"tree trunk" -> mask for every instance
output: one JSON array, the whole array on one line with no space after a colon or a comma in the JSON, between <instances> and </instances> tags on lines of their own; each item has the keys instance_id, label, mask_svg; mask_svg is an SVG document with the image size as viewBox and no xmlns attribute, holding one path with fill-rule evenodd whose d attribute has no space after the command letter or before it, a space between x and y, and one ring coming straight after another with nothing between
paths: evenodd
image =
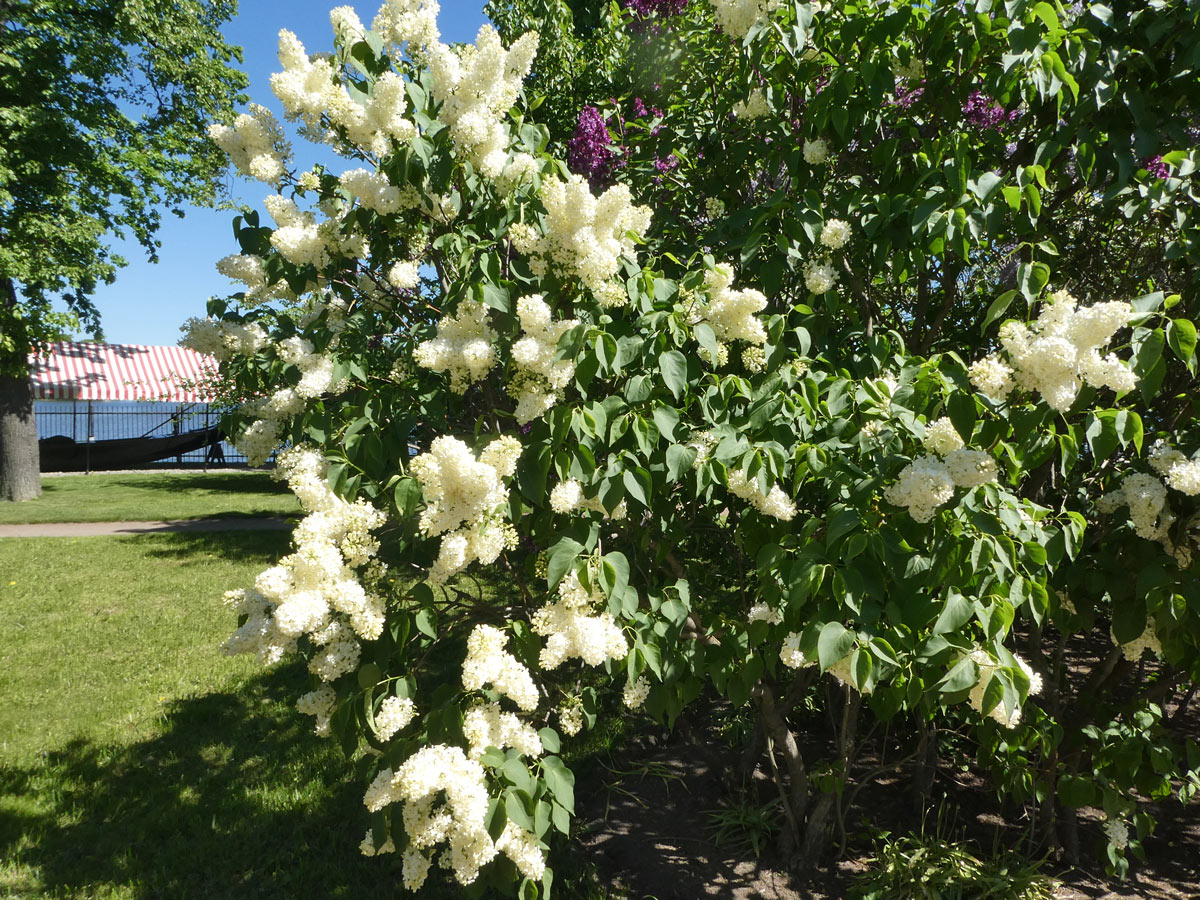
<instances>
[{"instance_id":1,"label":"tree trunk","mask_svg":"<svg viewBox=\"0 0 1200 900\"><path fill-rule=\"evenodd\" d=\"M18 376L0 374L0 501L21 501L41 496L38 437L34 415L33 394L28 375Z\"/></svg>"}]
</instances>

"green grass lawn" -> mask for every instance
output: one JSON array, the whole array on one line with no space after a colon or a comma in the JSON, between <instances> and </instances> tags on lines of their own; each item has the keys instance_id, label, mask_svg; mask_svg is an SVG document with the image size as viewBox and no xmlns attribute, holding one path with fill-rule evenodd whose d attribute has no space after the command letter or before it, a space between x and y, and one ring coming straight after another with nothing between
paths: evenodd
<instances>
[{"instance_id":1,"label":"green grass lawn","mask_svg":"<svg viewBox=\"0 0 1200 900\"><path fill-rule=\"evenodd\" d=\"M0 896L30 898L196 898L395 897L399 880L398 858L365 859L356 850L366 823L361 784L333 742L313 735L311 719L294 711L295 698L306 689L308 674L300 663L263 670L252 659L223 657L218 647L235 623L220 599L224 590L245 583L288 547L283 533L216 533L42 540L12 539L0 542L0 596L6 614L0 620Z\"/></svg>"},{"instance_id":2,"label":"green grass lawn","mask_svg":"<svg viewBox=\"0 0 1200 900\"><path fill-rule=\"evenodd\" d=\"M156 520L198 518L212 516L250 516L298 514L300 509L294 496L285 486L274 481L268 473L244 471L176 474L148 471L134 474L100 474L55 476L42 479L43 496L32 501L0 503L0 524L25 523Z\"/></svg>"}]
</instances>

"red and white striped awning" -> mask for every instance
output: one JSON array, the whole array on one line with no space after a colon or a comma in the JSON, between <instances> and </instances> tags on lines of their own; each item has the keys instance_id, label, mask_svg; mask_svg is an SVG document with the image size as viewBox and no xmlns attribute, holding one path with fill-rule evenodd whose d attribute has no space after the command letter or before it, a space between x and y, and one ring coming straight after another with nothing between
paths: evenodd
<instances>
[{"instance_id":1,"label":"red and white striped awning","mask_svg":"<svg viewBox=\"0 0 1200 900\"><path fill-rule=\"evenodd\" d=\"M192 402L206 402L211 399L203 385L216 374L217 364L214 358L183 347L69 342L50 344L45 352L29 357L34 399L53 400L96 400Z\"/></svg>"}]
</instances>

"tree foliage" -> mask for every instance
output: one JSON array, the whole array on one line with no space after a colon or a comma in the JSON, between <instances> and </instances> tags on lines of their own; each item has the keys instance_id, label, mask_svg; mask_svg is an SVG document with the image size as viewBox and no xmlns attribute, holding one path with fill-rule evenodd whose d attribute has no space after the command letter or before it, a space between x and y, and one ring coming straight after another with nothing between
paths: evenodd
<instances>
[{"instance_id":1,"label":"tree foliage","mask_svg":"<svg viewBox=\"0 0 1200 900\"><path fill-rule=\"evenodd\" d=\"M1 116L6 137L0 150L0 278L14 285L13 297L0 302L0 369L23 375L30 346L58 333L73 320L53 314L50 302L60 296L88 329L99 329L98 313L89 298L99 283L111 283L124 260L110 251L114 237L132 237L154 258L157 245L154 238L164 208L181 215L184 205L211 203L226 161L204 132L209 121L228 119L248 80L231 65L240 59L240 50L227 44L217 29L237 11L233 0L174 2L123 0L115 3L17 0L3 5L0 88L6 98Z\"/></svg>"}]
</instances>

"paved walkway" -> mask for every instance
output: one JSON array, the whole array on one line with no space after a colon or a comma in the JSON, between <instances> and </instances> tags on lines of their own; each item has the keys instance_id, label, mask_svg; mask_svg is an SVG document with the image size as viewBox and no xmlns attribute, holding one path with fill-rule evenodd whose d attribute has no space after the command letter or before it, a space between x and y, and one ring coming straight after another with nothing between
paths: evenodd
<instances>
[{"instance_id":1,"label":"paved walkway","mask_svg":"<svg viewBox=\"0 0 1200 900\"><path fill-rule=\"evenodd\" d=\"M201 519L145 521L66 523L0 524L0 538L59 537L70 537L175 532L241 531L285 530L292 528L293 523L281 517L263 517L229 518L214 517Z\"/></svg>"}]
</instances>

